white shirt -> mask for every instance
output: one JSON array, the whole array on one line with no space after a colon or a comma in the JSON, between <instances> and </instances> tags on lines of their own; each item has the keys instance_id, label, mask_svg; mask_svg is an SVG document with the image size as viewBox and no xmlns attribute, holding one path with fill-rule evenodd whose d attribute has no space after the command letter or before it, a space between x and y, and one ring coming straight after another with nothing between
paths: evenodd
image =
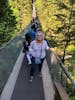
<instances>
[{"instance_id":1,"label":"white shirt","mask_svg":"<svg viewBox=\"0 0 75 100\"><path fill-rule=\"evenodd\" d=\"M44 39L43 42L41 44L37 44L35 40L30 43L29 51L30 51L32 56L34 57L38 57L43 58L46 56L46 50L50 49L49 48L49 47L46 41Z\"/></svg>"}]
</instances>

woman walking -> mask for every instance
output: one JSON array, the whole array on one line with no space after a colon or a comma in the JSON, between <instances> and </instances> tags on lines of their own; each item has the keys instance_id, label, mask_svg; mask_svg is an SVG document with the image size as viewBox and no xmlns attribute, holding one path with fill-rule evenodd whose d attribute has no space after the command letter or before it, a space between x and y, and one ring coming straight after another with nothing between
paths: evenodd
<instances>
[{"instance_id":1,"label":"woman walking","mask_svg":"<svg viewBox=\"0 0 75 100\"><path fill-rule=\"evenodd\" d=\"M36 70L36 65L38 65L39 73L39 77L41 77L41 73L42 65L46 55L46 50L48 50L52 51L52 48L49 47L46 41L45 39L44 41L44 33L43 35L42 31L38 31L36 34L35 40L30 43L29 51L30 51L32 56L31 61L32 63L31 64L30 77L29 81L32 82L34 76L35 68Z\"/></svg>"}]
</instances>

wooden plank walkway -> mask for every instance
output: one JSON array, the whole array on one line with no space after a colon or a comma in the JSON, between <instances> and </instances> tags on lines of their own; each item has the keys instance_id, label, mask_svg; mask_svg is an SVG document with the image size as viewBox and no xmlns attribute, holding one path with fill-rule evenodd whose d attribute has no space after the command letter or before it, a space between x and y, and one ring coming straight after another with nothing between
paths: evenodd
<instances>
[{"instance_id":1,"label":"wooden plank walkway","mask_svg":"<svg viewBox=\"0 0 75 100\"><path fill-rule=\"evenodd\" d=\"M27 60L25 56L21 67L21 68L18 78L16 82L16 84L12 95L11 100L45 100L43 89L42 78L39 78L38 76L38 72L37 74L38 70L36 70L33 81L32 82L31 84L28 80L29 80L29 77L30 67L27 63Z\"/></svg>"}]
</instances>

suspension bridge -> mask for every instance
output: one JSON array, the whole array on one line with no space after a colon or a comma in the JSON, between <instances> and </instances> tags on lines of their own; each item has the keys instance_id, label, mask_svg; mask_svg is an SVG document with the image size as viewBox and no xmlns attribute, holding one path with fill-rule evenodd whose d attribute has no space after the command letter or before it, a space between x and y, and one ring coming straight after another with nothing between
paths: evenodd
<instances>
[{"instance_id":1,"label":"suspension bridge","mask_svg":"<svg viewBox=\"0 0 75 100\"><path fill-rule=\"evenodd\" d=\"M45 60L43 64L42 72L42 76L40 79L37 74L38 70L35 72L35 76L33 82L31 83L29 83L29 79L30 65L28 65L27 60L25 55L22 51L23 47L22 45L24 38L24 36L27 31L30 27L30 23L20 34L20 35L15 38L14 39L9 41L4 47L0 49L0 55L2 54L4 55L0 56L0 63L2 64L1 60L2 61L4 61L2 66L12 66L11 70L10 68L10 72L11 72L9 77L5 84L1 93L0 100L70 100L70 99L64 88L66 87L66 79L68 78L72 85L72 87L75 87L75 83L67 70L58 56L52 52L47 51L46 59ZM36 19L36 11L34 3L32 1L33 8L33 12L32 17ZM49 42L48 44L50 45Z\"/></svg>"}]
</instances>

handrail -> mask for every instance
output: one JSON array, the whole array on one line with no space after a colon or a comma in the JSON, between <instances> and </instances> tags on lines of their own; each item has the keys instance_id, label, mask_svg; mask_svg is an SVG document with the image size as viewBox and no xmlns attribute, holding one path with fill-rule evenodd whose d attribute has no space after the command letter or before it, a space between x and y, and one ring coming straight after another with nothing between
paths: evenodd
<instances>
[{"instance_id":1,"label":"handrail","mask_svg":"<svg viewBox=\"0 0 75 100\"><path fill-rule=\"evenodd\" d=\"M67 77L75 88L75 83L72 78L70 74L63 64L60 58L56 55L57 60L58 60L60 65L61 65L62 70L63 70Z\"/></svg>"},{"instance_id":2,"label":"handrail","mask_svg":"<svg viewBox=\"0 0 75 100\"><path fill-rule=\"evenodd\" d=\"M56 57L60 65L60 66L69 80L70 80L71 84L75 87L75 82L72 78L70 74L64 65L59 57L52 51L53 53ZM46 40L49 46L51 47L50 43L47 41L47 38Z\"/></svg>"},{"instance_id":3,"label":"handrail","mask_svg":"<svg viewBox=\"0 0 75 100\"><path fill-rule=\"evenodd\" d=\"M70 99L66 92L63 88L61 84L57 82L54 83L55 87L55 93L54 100L56 100L57 97L58 99L59 100L70 100Z\"/></svg>"}]
</instances>

